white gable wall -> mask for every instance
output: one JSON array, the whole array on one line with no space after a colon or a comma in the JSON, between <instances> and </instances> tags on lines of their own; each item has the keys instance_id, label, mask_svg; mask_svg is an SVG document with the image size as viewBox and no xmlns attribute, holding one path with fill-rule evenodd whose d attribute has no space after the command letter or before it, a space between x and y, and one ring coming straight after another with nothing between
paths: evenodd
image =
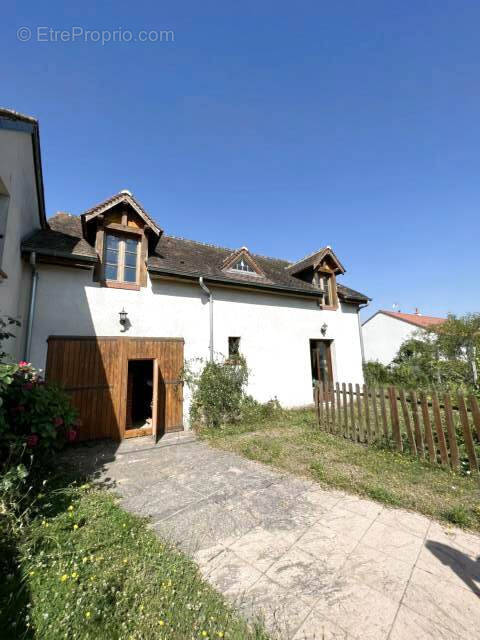
<instances>
[{"instance_id":1,"label":"white gable wall","mask_svg":"<svg viewBox=\"0 0 480 640\"><path fill-rule=\"evenodd\" d=\"M332 339L334 376L340 382L363 383L360 342L356 307L342 304L337 311L323 311L311 300L216 287L207 283L214 296L214 346L216 352L228 354L228 336L241 336L240 350L246 358L251 374L248 391L258 400L266 401L276 396L283 406L301 406L312 403L309 339ZM198 285L149 279L148 286L139 291L105 288L93 282L91 271L41 264L33 334L32 363L41 368L45 367L48 335L81 335L149 337L183 337L185 341L185 359L190 360L200 357L208 359L209 325L208 301ZM132 326L125 334L120 330L119 313L124 306ZM187 425L189 403L188 392L185 388L185 421ZM320 329L325 322L329 328L323 337Z\"/></svg>"},{"instance_id":2,"label":"white gable wall","mask_svg":"<svg viewBox=\"0 0 480 640\"><path fill-rule=\"evenodd\" d=\"M362 327L365 357L366 361L377 361L387 366L396 355L402 343L413 336L420 329L404 321L387 315L383 313L378 313L365 323Z\"/></svg>"},{"instance_id":3,"label":"white gable wall","mask_svg":"<svg viewBox=\"0 0 480 640\"><path fill-rule=\"evenodd\" d=\"M30 133L0 128L0 203L1 227L5 234L2 258L0 268L8 275L7 279L0 281L0 314L18 318L22 323L22 327L14 330L18 338L4 342L4 349L16 359L20 359L23 346L27 311L28 295L30 284L30 269L21 259L19 248L22 239L40 226L32 146L32 138Z\"/></svg>"}]
</instances>

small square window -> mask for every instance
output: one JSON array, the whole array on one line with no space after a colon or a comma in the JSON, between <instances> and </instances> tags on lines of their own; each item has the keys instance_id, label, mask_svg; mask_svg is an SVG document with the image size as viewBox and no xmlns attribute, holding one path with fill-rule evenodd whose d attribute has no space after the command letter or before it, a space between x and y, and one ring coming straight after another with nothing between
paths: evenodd
<instances>
[{"instance_id":1,"label":"small square window","mask_svg":"<svg viewBox=\"0 0 480 640\"><path fill-rule=\"evenodd\" d=\"M228 340L228 353L229 359L234 359L239 357L240 353L240 337L229 337Z\"/></svg>"}]
</instances>

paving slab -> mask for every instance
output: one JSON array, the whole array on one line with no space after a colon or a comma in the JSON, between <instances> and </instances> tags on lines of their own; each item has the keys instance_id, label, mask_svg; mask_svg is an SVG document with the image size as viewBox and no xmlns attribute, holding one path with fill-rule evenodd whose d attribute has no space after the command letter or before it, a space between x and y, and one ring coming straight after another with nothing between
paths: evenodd
<instances>
[{"instance_id":1,"label":"paving slab","mask_svg":"<svg viewBox=\"0 0 480 640\"><path fill-rule=\"evenodd\" d=\"M322 489L321 485L212 448L189 432L164 436L157 445L147 438L129 439L119 445L107 442L78 447L66 456L71 467L91 474L100 483L118 493L126 509L150 518L150 527L193 557L204 577L229 599L248 620L262 618L272 637L287 640L369 639L388 640L480 638L480 536L451 527L446 527L419 514L392 508L339 491Z\"/></svg>"}]
</instances>

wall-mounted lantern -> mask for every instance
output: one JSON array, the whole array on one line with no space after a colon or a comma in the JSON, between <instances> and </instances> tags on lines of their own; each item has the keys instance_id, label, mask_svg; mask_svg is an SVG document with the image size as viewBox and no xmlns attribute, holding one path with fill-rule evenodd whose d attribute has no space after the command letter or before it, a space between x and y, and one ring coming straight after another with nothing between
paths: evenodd
<instances>
[{"instance_id":1,"label":"wall-mounted lantern","mask_svg":"<svg viewBox=\"0 0 480 640\"><path fill-rule=\"evenodd\" d=\"M325 336L327 331L328 327L326 323L324 323L321 327L321 332L323 336Z\"/></svg>"},{"instance_id":2,"label":"wall-mounted lantern","mask_svg":"<svg viewBox=\"0 0 480 640\"><path fill-rule=\"evenodd\" d=\"M125 331L127 327L128 320L127 315L128 315L124 308L121 309L123 310L119 312L120 319L120 323L123 328L123 331Z\"/></svg>"}]
</instances>

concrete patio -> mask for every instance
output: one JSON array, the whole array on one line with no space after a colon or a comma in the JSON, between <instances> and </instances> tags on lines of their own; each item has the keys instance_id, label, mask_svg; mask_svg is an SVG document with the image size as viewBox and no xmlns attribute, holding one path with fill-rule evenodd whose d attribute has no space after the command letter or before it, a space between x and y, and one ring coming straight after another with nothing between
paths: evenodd
<instances>
[{"instance_id":1,"label":"concrete patio","mask_svg":"<svg viewBox=\"0 0 480 640\"><path fill-rule=\"evenodd\" d=\"M480 537L452 528L447 528L420 515L384 506L333 490L325 490L313 482L277 472L265 466L211 448L188 434L166 436L156 447L147 439L126 440L117 448L110 444L77 447L70 459L72 463L111 484L119 494L126 509L151 518L151 526L194 557L206 579L234 603L245 617L262 616L273 637L303 639L462 639L480 637Z\"/></svg>"}]
</instances>

